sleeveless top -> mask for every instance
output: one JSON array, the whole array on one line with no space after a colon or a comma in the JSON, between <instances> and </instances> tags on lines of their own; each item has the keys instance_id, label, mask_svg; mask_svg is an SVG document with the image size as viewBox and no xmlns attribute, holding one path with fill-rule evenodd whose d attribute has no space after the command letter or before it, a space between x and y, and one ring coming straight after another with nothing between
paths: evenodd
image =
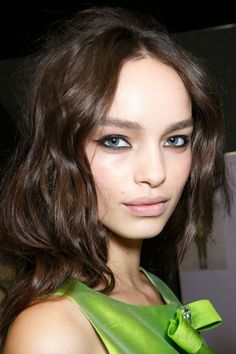
<instances>
[{"instance_id":1,"label":"sleeveless top","mask_svg":"<svg viewBox=\"0 0 236 354\"><path fill-rule=\"evenodd\" d=\"M90 288L81 282L72 283L69 281L54 294L57 295L64 295L68 297L80 308L92 325L109 353L114 354L167 354L186 353L211 354L216 353L206 345L199 333L199 330L210 329L220 324L221 318L208 300L202 300L183 306L171 290L161 279L141 268L140 269L150 282L159 292L164 302L164 305L148 305L142 306L129 304L112 298L100 292Z\"/></svg>"}]
</instances>

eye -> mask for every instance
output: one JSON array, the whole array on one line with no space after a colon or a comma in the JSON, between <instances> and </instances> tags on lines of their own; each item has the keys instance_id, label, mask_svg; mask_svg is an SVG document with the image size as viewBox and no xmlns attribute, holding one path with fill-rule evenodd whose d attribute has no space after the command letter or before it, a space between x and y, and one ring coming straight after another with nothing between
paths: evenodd
<instances>
[{"instance_id":1,"label":"eye","mask_svg":"<svg viewBox=\"0 0 236 354\"><path fill-rule=\"evenodd\" d=\"M127 141L125 137L117 135L110 135L108 136L102 137L101 139L97 140L97 143L107 148L116 149L120 149L130 147L130 145Z\"/></svg>"},{"instance_id":2,"label":"eye","mask_svg":"<svg viewBox=\"0 0 236 354\"><path fill-rule=\"evenodd\" d=\"M178 148L186 146L189 142L190 140L188 136L184 135L179 135L181 136L174 136L167 139L164 145L165 146L171 147Z\"/></svg>"}]
</instances>

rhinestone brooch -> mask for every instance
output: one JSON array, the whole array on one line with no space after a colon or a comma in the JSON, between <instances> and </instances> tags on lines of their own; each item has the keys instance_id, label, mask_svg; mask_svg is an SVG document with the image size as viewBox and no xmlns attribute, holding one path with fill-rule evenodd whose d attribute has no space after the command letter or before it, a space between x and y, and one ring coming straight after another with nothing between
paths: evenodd
<instances>
[{"instance_id":1,"label":"rhinestone brooch","mask_svg":"<svg viewBox=\"0 0 236 354\"><path fill-rule=\"evenodd\" d=\"M182 308L182 313L185 320L186 320L191 324L192 322L191 317L191 313L190 309L186 306Z\"/></svg>"}]
</instances>

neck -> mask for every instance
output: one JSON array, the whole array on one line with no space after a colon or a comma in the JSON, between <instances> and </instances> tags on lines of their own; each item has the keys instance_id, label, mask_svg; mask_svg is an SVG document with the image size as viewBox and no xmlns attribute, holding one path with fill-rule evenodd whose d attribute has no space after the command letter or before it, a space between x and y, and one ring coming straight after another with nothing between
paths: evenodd
<instances>
[{"instance_id":1,"label":"neck","mask_svg":"<svg viewBox=\"0 0 236 354\"><path fill-rule=\"evenodd\" d=\"M117 284L124 284L129 285L133 284L139 280L141 276L140 275L139 266L140 268L140 257L142 244L142 240L132 240L110 235L109 240L109 250L108 265L114 274Z\"/></svg>"}]
</instances>

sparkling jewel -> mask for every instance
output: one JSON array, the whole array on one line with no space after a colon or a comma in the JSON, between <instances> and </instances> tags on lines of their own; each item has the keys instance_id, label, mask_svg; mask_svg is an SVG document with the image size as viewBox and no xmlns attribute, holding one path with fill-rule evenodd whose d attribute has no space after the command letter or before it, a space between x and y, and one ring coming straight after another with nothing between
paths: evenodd
<instances>
[{"instance_id":1,"label":"sparkling jewel","mask_svg":"<svg viewBox=\"0 0 236 354\"><path fill-rule=\"evenodd\" d=\"M182 308L183 317L190 323L191 323L191 313L190 309L186 306Z\"/></svg>"}]
</instances>

